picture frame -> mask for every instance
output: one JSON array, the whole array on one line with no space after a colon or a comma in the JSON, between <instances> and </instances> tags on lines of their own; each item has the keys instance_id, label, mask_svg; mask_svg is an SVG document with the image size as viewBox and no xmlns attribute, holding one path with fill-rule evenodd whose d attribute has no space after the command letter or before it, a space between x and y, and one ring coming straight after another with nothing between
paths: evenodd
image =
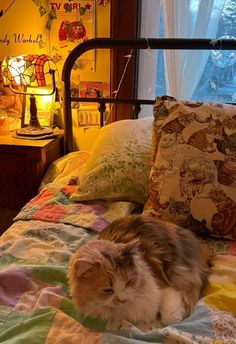
<instances>
[{"instance_id":1,"label":"picture frame","mask_svg":"<svg viewBox=\"0 0 236 344\"><path fill-rule=\"evenodd\" d=\"M97 108L97 106L96 104L88 105L80 104L80 106L78 110L77 109L78 126L81 127L99 127L100 125L100 114Z\"/></svg>"}]
</instances>

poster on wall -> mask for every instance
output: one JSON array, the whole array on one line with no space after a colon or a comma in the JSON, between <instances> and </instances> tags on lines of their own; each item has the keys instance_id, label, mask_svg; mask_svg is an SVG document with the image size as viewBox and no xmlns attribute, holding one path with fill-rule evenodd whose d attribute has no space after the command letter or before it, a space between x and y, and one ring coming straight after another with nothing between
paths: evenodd
<instances>
[{"instance_id":1,"label":"poster on wall","mask_svg":"<svg viewBox=\"0 0 236 344\"><path fill-rule=\"evenodd\" d=\"M89 98L109 98L110 94L110 87L109 83L105 82L84 81L83 81L80 81L79 88L79 95L80 97Z\"/></svg>"},{"instance_id":2,"label":"poster on wall","mask_svg":"<svg viewBox=\"0 0 236 344\"><path fill-rule=\"evenodd\" d=\"M50 10L54 12L55 17L52 22L50 33L50 49L52 57L60 63L61 60L64 61L70 51L78 44L91 38L95 37L95 1L81 0L77 1L63 1L49 2ZM89 51L81 56L76 62L73 69L80 69L88 71L95 71L95 55L94 51Z\"/></svg>"},{"instance_id":3,"label":"poster on wall","mask_svg":"<svg viewBox=\"0 0 236 344\"><path fill-rule=\"evenodd\" d=\"M96 0L58 0L54 1L46 0L26 0L22 1L12 0L0 0L0 64L7 55L36 54L46 54L50 55L57 66L59 73L59 81L61 78L61 73L64 62L69 52L78 44L91 38L95 37L95 20ZM22 97L17 95L12 94L9 88L4 88L0 71L0 107L2 111L6 111L21 119L22 116ZM95 52L91 51L82 55L76 62L74 66L75 71L72 80L76 94L78 93L79 75L79 71L95 71Z\"/></svg>"},{"instance_id":4,"label":"poster on wall","mask_svg":"<svg viewBox=\"0 0 236 344\"><path fill-rule=\"evenodd\" d=\"M49 53L47 44L48 40L48 31L44 25L46 13L44 15L40 15L34 1L32 0L28 0L24 1L24 7L22 1L12 0L14 1L6 0L0 0L0 61L2 61L6 55L36 54Z\"/></svg>"},{"instance_id":5,"label":"poster on wall","mask_svg":"<svg viewBox=\"0 0 236 344\"><path fill-rule=\"evenodd\" d=\"M80 81L79 88L79 96L83 98L110 98L110 86L108 82L102 81L98 82L90 81ZM99 114L97 103L90 103L80 102L79 107L77 112L78 120L78 124L80 127L95 126L100 126L100 112Z\"/></svg>"}]
</instances>

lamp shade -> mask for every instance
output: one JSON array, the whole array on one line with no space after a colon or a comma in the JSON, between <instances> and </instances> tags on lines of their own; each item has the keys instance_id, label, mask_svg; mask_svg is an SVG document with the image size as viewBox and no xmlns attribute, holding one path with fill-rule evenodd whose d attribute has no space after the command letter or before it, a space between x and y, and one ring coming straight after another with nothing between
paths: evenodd
<instances>
[{"instance_id":1,"label":"lamp shade","mask_svg":"<svg viewBox=\"0 0 236 344\"><path fill-rule=\"evenodd\" d=\"M3 60L2 65L2 73L5 85L12 85L13 87L22 86L41 87L48 86L52 84L51 71L56 71L57 69L55 64L50 56L43 54L40 55L34 54L32 55L8 56Z\"/></svg>"}]
</instances>

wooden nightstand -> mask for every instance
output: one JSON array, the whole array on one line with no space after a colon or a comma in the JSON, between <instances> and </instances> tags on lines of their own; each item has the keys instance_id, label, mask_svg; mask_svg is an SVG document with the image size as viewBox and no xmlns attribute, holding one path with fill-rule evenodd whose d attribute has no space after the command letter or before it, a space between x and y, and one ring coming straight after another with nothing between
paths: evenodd
<instances>
[{"instance_id":1,"label":"wooden nightstand","mask_svg":"<svg viewBox=\"0 0 236 344\"><path fill-rule=\"evenodd\" d=\"M55 138L46 140L29 140L13 138L11 135L0 136L0 235L4 230L4 222L11 223L11 219L7 221L6 217L14 217L21 208L32 198L36 195L41 181L47 167L52 162L63 155L63 134L61 130L60 135Z\"/></svg>"}]
</instances>

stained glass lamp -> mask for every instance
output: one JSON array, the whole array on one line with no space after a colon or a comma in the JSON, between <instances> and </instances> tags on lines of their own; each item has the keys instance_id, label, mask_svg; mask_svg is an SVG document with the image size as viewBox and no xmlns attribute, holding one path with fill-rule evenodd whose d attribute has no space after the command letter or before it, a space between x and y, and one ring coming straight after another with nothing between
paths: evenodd
<instances>
[{"instance_id":1,"label":"stained glass lamp","mask_svg":"<svg viewBox=\"0 0 236 344\"><path fill-rule=\"evenodd\" d=\"M2 63L2 71L4 83L5 85L9 85L10 89L15 93L21 94L30 95L30 119L27 127L18 129L16 132L17 136L30 137L41 137L47 135L51 135L53 132L52 128L46 127L42 127L39 122L37 114L37 109L35 96L48 96L54 94L56 89L55 80L55 73L57 69L55 64L49 56L44 54L38 55L32 55L7 56ZM45 88L45 93L43 93L41 88ZM48 86L51 89L48 91Z\"/></svg>"}]
</instances>

